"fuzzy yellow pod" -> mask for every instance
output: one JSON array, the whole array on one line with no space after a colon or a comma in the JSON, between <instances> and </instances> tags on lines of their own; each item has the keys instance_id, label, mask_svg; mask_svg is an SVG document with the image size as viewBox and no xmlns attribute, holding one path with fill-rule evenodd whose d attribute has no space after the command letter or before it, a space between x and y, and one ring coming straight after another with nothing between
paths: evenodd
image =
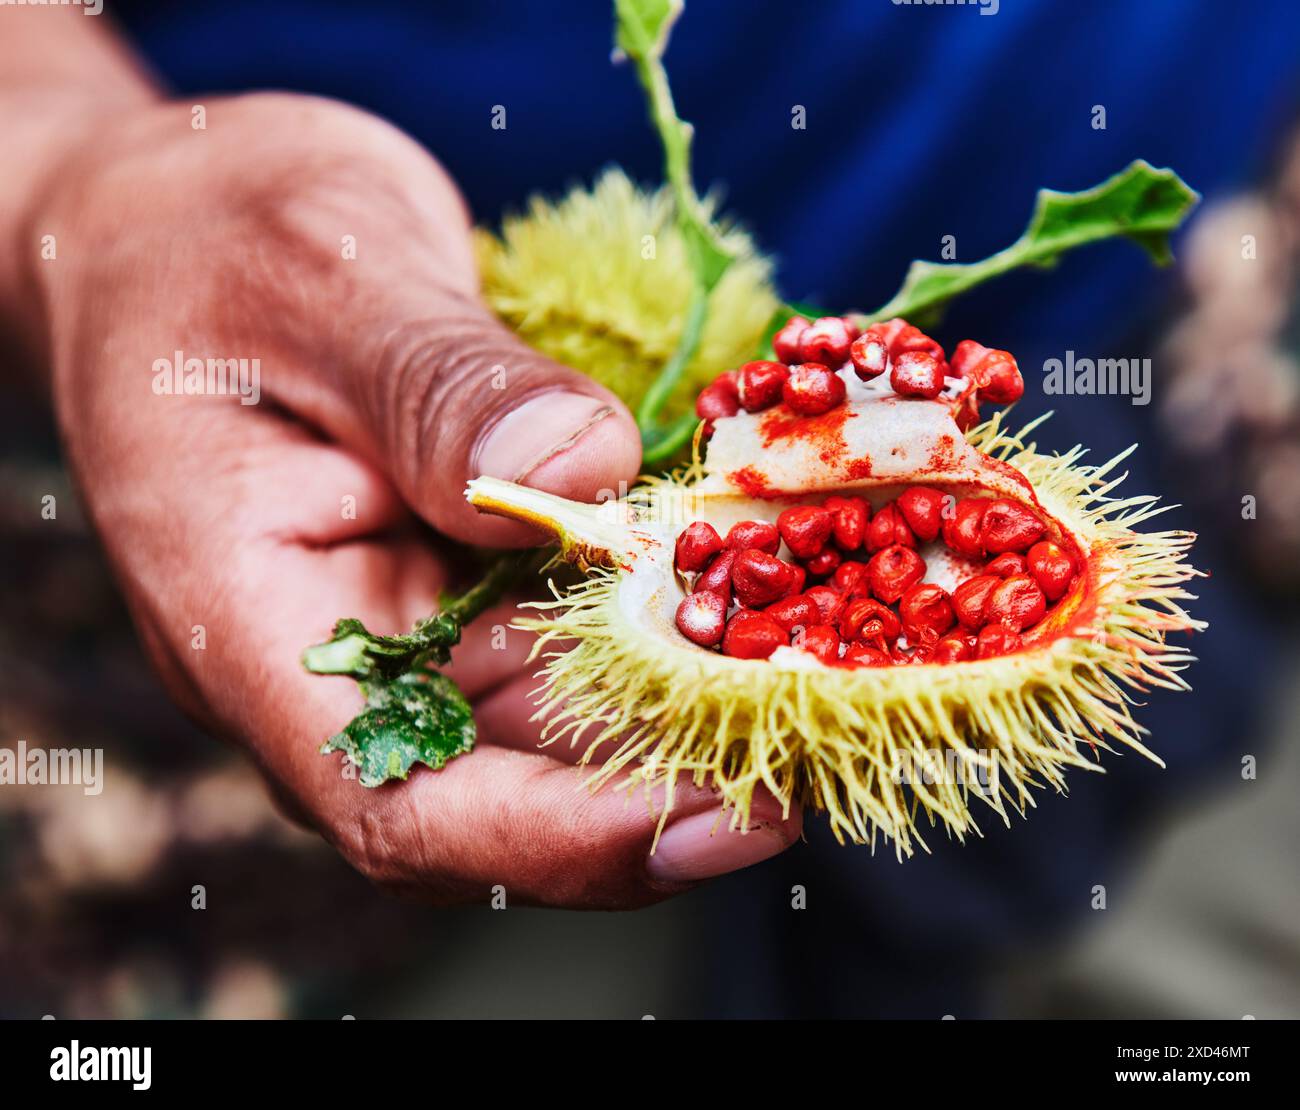
<instances>
[{"instance_id":1,"label":"fuzzy yellow pod","mask_svg":"<svg viewBox=\"0 0 1300 1110\"><path fill-rule=\"evenodd\" d=\"M694 283L668 189L642 191L618 169L609 169L590 190L578 187L556 202L535 196L524 214L505 219L499 235L480 229L475 234L484 297L492 309L529 345L601 382L634 409L677 347ZM751 358L780 302L772 289L770 263L756 252L748 234L735 226L723 226L723 238L736 258L710 295L708 319L699 346L663 414L669 419L689 410L696 394L717 372Z\"/></svg>"}]
</instances>

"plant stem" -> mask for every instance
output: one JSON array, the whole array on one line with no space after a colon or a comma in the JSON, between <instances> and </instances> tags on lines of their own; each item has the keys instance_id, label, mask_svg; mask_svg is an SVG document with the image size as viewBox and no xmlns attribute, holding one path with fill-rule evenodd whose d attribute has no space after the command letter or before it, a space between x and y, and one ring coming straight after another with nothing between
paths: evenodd
<instances>
[{"instance_id":1,"label":"plant stem","mask_svg":"<svg viewBox=\"0 0 1300 1110\"><path fill-rule=\"evenodd\" d=\"M449 617L461 625L467 624L502 598L506 592L530 571L536 571L550 559L550 549L526 549L505 553L496 558L479 581L461 594L443 601L438 612L416 626L416 631L440 617Z\"/></svg>"},{"instance_id":2,"label":"plant stem","mask_svg":"<svg viewBox=\"0 0 1300 1110\"><path fill-rule=\"evenodd\" d=\"M644 441L655 436L658 416L676 388L686 368L698 349L708 312L708 293L698 281L693 287L682 331L675 350L647 391L637 411L637 422Z\"/></svg>"},{"instance_id":3,"label":"plant stem","mask_svg":"<svg viewBox=\"0 0 1300 1110\"><path fill-rule=\"evenodd\" d=\"M463 627L500 599L515 584L527 575L540 569L551 558L551 549L513 551L499 556L476 583L459 596L441 598L438 610L418 623L409 634L393 636L375 635L356 620L340 621L330 641L308 647L301 660L308 671L320 674L346 674L360 681L392 678L429 662L445 664L450 656L450 649L459 642Z\"/></svg>"},{"instance_id":4,"label":"plant stem","mask_svg":"<svg viewBox=\"0 0 1300 1110\"><path fill-rule=\"evenodd\" d=\"M693 412L687 412L663 429L643 437L643 451L642 460L644 466L657 466L674 457L689 444L700 421Z\"/></svg>"}]
</instances>

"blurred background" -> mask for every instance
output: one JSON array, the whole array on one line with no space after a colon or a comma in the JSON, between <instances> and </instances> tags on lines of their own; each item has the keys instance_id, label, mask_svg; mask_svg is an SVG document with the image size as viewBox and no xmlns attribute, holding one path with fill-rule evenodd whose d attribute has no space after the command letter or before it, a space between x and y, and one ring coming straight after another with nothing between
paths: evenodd
<instances>
[{"instance_id":1,"label":"blurred background","mask_svg":"<svg viewBox=\"0 0 1300 1110\"><path fill-rule=\"evenodd\" d=\"M938 258L942 236L955 235L960 261L987 256L1020 234L1037 187L1085 188L1139 157L1174 168L1206 198L1175 245L1178 267L1158 272L1129 244L1095 246L1046 273L1013 275L962 300L935 334L947 347L968 335L1017 353L1029 387L1016 418L1057 410L1037 440L1058 450L1083 441L1100 460L1137 441L1128 488L1182 503L1164 522L1201 533L1195 563L1210 572L1193 612L1212 626L1198 640L1193 695L1152 694L1140 715L1168 769L1128 756L1107 758L1105 775L1073 775L1069 797L1043 794L1028 819L962 846L930 836L931 853L899 864L890 852L836 847L816 818L785 856L650 910L616 915L410 907L380 896L316 839L279 818L247 763L186 723L147 670L94 538L76 515L51 421L41 402L6 386L0 420L0 746L103 747L109 789L0 787L0 1016L657 1017L945 1016L1300 1017L1300 663L1294 619L1300 576L1300 250L1300 10L1279 0L1234 7L1195 0L1089 4L1003 1L996 12L869 1L789 4L691 2L667 58L680 113L696 125L696 181L722 185L725 205L775 258L781 294L842 310L884 303L913 257ZM389 118L424 142L456 176L478 221L490 228L538 190L554 194L616 162L641 181L659 181L658 153L632 73L611 63L607 4L251 2L166 4L108 3L125 36L179 95L273 87L340 96ZM1071 349L1080 357L1151 357L1151 404L1120 397L1045 397L1037 371ZM487 129L495 104L510 109L505 131ZM58 496L58 520L41 519L40 498ZM193 885L206 887L207 909L190 909ZM806 109L807 129L790 127L793 107Z\"/></svg>"}]
</instances>

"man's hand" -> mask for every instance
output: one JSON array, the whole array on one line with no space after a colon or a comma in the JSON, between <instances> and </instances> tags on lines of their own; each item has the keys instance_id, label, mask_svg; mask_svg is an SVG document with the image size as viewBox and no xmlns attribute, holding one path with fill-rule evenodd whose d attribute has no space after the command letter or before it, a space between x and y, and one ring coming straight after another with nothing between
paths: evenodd
<instances>
[{"instance_id":1,"label":"man's hand","mask_svg":"<svg viewBox=\"0 0 1300 1110\"><path fill-rule=\"evenodd\" d=\"M417 515L450 540L505 547L537 540L518 524L475 516L462 497L467 478L487 473L584 500L637 475L638 430L620 401L590 380L525 348L479 303L465 208L451 181L423 150L388 125L342 105L283 94L205 100L206 129L192 128L190 105L153 104L113 115L49 169L15 233L31 253L26 286L38 294L19 311L38 326L68 457L149 652L175 697L207 725L245 745L283 801L374 880L443 902L484 899L500 883L514 900L580 907L635 907L781 851L799 834L798 813L784 820L772 799L756 799L749 833L728 833L709 790L681 789L656 854L648 855L657 819L637 794L587 792L569 751L536 750L525 633L507 632L505 650L492 650L492 627L509 623L507 606L469 628L449 671L474 703L483 744L436 774L418 769L408 782L366 791L318 747L362 706L351 681L308 676L298 663L303 646L325 638L333 616L356 615L375 631L404 631L430 609L455 568L451 547L417 526ZM260 402L156 392L154 363L189 358L260 359ZM55 260L39 259L42 241L58 245Z\"/></svg>"}]
</instances>

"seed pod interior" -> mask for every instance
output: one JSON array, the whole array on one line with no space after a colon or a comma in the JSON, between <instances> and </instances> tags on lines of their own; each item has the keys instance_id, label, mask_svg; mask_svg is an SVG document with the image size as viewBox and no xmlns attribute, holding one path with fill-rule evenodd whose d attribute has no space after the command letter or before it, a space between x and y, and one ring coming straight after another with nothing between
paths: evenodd
<instances>
[{"instance_id":1,"label":"seed pod interior","mask_svg":"<svg viewBox=\"0 0 1300 1110\"><path fill-rule=\"evenodd\" d=\"M959 837L978 830L970 802L976 798L1003 819L1032 805L1031 787L1063 788L1065 767L1097 768L1097 751L1125 745L1153 758L1131 713L1128 691L1152 685L1183 689L1188 649L1166 637L1201 627L1185 610L1189 533L1135 530L1160 510L1149 496L1115 498L1120 457L1100 466L1083 466L1081 447L1056 457L1006 429L1000 414L972 428L984 378L955 374L933 340L897 321L877 336L886 351L892 338L944 366L944 388L934 399L893 389L888 373L861 374L849 360L834 371L846 387L843 401L811 416L779 400L703 423L692 463L672 477L649 479L625 498L596 506L578 504L495 479L472 481L466 495L479 509L537 523L559 537L564 557L590 573L521 623L539 633L549 740L584 746L598 784L627 776L646 785L689 779L716 787L743 823L755 788L826 813L836 837L861 844L891 838L900 857L924 843L915 819L921 811ZM778 552L712 551L713 539L748 521L770 522L786 529ZM982 574L995 554L978 546L982 541L1011 551L969 626L954 590ZM791 622L838 598L875 599L846 624L833 619L807 628ZM721 602L683 604L693 591L709 587L705 557L723 561L711 577L726 579L726 636L716 623ZM1007 352L990 352L978 364L995 366L999 396L1018 396L1019 372ZM823 512L860 498L869 505L865 530L849 519L835 532ZM737 564L786 584L782 597L741 579ZM682 554L679 538L689 529L709 546ZM797 335L786 335L788 358L802 357ZM933 518L937 490L942 499L942 528ZM840 330L822 329L843 346Z\"/></svg>"}]
</instances>

